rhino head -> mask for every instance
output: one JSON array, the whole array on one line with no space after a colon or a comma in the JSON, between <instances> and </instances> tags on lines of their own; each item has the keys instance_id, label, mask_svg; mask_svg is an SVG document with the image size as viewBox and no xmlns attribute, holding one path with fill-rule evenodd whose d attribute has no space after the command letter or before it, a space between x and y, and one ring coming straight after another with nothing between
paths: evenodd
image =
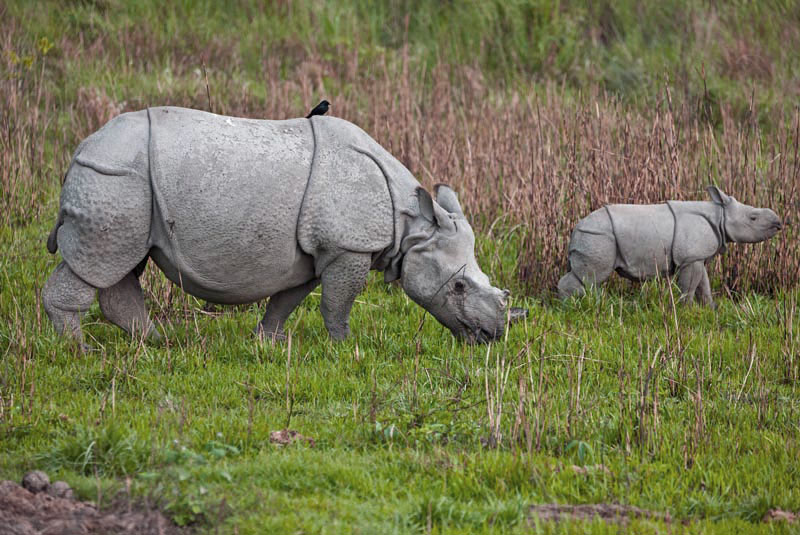
<instances>
[{"instance_id":1,"label":"rhino head","mask_svg":"<svg viewBox=\"0 0 800 535\"><path fill-rule=\"evenodd\" d=\"M458 338L463 338L473 343L483 343L499 338L504 331L510 292L493 286L477 264L474 253L475 236L461 209L455 192L447 186L439 184L435 188L436 202L424 188L417 188L419 211L412 219L409 231L403 240L402 247L404 253L401 269L401 285L410 298L429 312Z\"/></svg>"},{"instance_id":2,"label":"rhino head","mask_svg":"<svg viewBox=\"0 0 800 535\"><path fill-rule=\"evenodd\" d=\"M707 190L713 202L723 207L724 211L724 230L728 240L739 243L754 243L766 240L775 235L782 227L782 222L778 215L769 208L756 208L739 202L734 198L725 194L715 186L710 186Z\"/></svg>"}]
</instances>

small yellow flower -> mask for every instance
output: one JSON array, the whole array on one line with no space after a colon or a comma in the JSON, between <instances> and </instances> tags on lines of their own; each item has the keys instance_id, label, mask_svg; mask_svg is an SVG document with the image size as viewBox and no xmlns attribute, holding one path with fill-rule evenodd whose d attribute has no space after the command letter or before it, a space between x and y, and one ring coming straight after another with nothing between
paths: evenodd
<instances>
[{"instance_id":1,"label":"small yellow flower","mask_svg":"<svg viewBox=\"0 0 800 535\"><path fill-rule=\"evenodd\" d=\"M11 50L6 50L6 56L12 65L16 66L19 63L20 59L18 55L15 51Z\"/></svg>"},{"instance_id":2,"label":"small yellow flower","mask_svg":"<svg viewBox=\"0 0 800 535\"><path fill-rule=\"evenodd\" d=\"M45 35L39 39L37 44L37 48L42 55L47 55L48 52L55 46L53 42L49 41L49 40Z\"/></svg>"}]
</instances>

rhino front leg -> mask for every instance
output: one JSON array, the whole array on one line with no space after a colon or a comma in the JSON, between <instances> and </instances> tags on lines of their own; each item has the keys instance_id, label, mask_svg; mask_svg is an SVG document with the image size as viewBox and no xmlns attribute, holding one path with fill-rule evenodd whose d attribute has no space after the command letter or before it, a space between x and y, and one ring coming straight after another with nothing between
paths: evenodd
<instances>
[{"instance_id":1,"label":"rhino front leg","mask_svg":"<svg viewBox=\"0 0 800 535\"><path fill-rule=\"evenodd\" d=\"M364 287L371 264L371 255L367 253L355 253L349 252L341 255L332 262L321 274L322 288L321 310L325 324L330 336L334 340L344 340L349 334L349 317L352 306L357 296Z\"/></svg>"},{"instance_id":2,"label":"rhino front leg","mask_svg":"<svg viewBox=\"0 0 800 535\"><path fill-rule=\"evenodd\" d=\"M133 270L116 284L108 288L98 290L98 299L102 313L108 320L132 335L140 335L148 338L152 341L160 340L161 336L151 321L145 306L143 294L139 279Z\"/></svg>"},{"instance_id":3,"label":"rhino front leg","mask_svg":"<svg viewBox=\"0 0 800 535\"><path fill-rule=\"evenodd\" d=\"M707 271L704 265L703 268L702 279L696 290L696 298L703 304L715 308L716 306L712 298L710 283Z\"/></svg>"},{"instance_id":4,"label":"rhino front leg","mask_svg":"<svg viewBox=\"0 0 800 535\"><path fill-rule=\"evenodd\" d=\"M284 339L284 323L293 311L305 298L311 291L319 285L320 279L314 279L308 283L282 291L270 297L265 314L261 322L256 326L255 333L261 338Z\"/></svg>"},{"instance_id":5,"label":"rhino front leg","mask_svg":"<svg viewBox=\"0 0 800 535\"><path fill-rule=\"evenodd\" d=\"M685 265L680 268L678 275L678 285L681 291L680 303L691 303L697 291L703 280L703 276L706 275L704 263L701 261L697 261Z\"/></svg>"},{"instance_id":6,"label":"rhino front leg","mask_svg":"<svg viewBox=\"0 0 800 535\"><path fill-rule=\"evenodd\" d=\"M58 333L74 338L78 343L83 352L89 348L83 343L83 337L80 323L82 317L91 306L95 298L96 289L81 279L62 261L47 280L42 291L42 302L48 316Z\"/></svg>"}]
</instances>

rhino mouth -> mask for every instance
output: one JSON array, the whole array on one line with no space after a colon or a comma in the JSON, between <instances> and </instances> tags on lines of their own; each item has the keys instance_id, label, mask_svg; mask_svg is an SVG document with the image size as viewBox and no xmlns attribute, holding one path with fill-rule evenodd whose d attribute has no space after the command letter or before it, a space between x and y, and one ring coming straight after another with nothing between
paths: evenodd
<instances>
[{"instance_id":1,"label":"rhino mouth","mask_svg":"<svg viewBox=\"0 0 800 535\"><path fill-rule=\"evenodd\" d=\"M765 233L767 239L772 237L777 234L781 230L783 225L779 222L775 223L772 223L766 228Z\"/></svg>"},{"instance_id":2,"label":"rhino mouth","mask_svg":"<svg viewBox=\"0 0 800 535\"><path fill-rule=\"evenodd\" d=\"M469 343L478 344L483 344L498 339L503 335L503 328L490 330L480 326L474 326L458 316L457 319L462 328L456 335L464 337Z\"/></svg>"}]
</instances>

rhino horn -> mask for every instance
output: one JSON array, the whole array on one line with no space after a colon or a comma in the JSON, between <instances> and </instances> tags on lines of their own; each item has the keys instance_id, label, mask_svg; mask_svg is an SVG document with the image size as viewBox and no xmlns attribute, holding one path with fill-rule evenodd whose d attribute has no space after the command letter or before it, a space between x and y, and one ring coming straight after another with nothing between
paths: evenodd
<instances>
[{"instance_id":1,"label":"rhino horn","mask_svg":"<svg viewBox=\"0 0 800 535\"><path fill-rule=\"evenodd\" d=\"M436 202L446 210L451 213L460 217L465 217L460 206L456 192L446 184L440 183L435 186L434 190L436 197Z\"/></svg>"}]
</instances>

